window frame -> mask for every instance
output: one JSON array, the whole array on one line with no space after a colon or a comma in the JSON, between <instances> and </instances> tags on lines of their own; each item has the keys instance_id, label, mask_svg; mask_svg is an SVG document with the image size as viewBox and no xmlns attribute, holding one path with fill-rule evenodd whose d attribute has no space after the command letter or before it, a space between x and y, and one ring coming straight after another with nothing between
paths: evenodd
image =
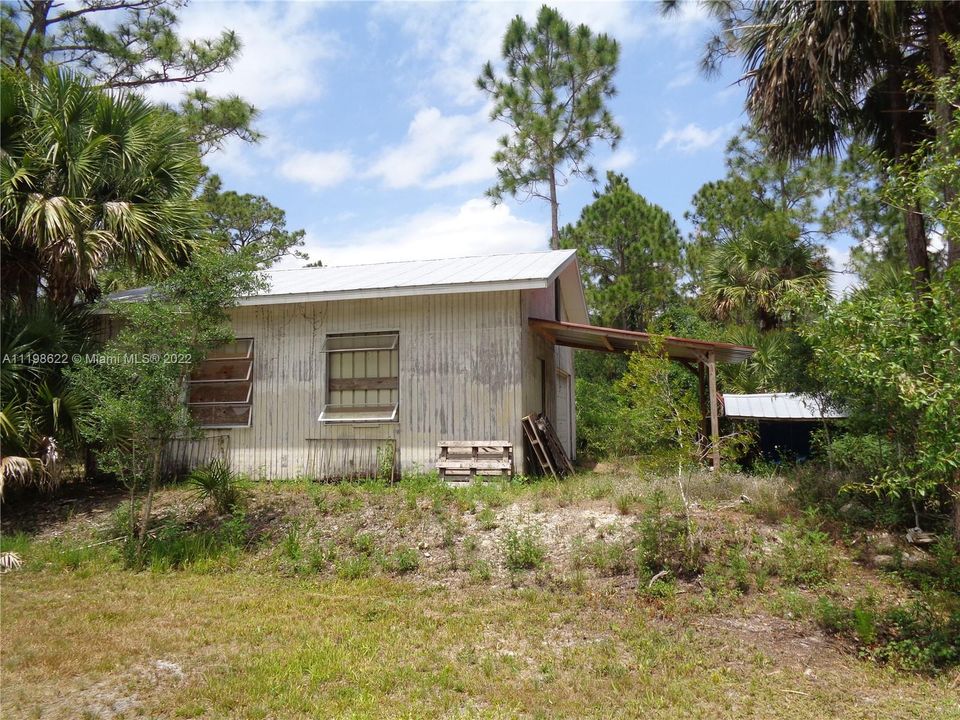
<instances>
[{"instance_id":1,"label":"window frame","mask_svg":"<svg viewBox=\"0 0 960 720\"><path fill-rule=\"evenodd\" d=\"M252 427L253 368L255 357L255 337L236 337L232 344L248 342L246 354L208 357L195 365L187 382L187 390L186 405L189 412L192 408L243 407L247 409L246 423L228 423L204 424L191 412L192 416L201 430L243 429ZM197 387L229 384L246 384L248 388L246 399L241 401L191 401L192 388ZM221 378L193 379L193 374L206 363L236 362L248 361L247 371L244 377L236 378Z\"/></svg>"},{"instance_id":2,"label":"window frame","mask_svg":"<svg viewBox=\"0 0 960 720\"><path fill-rule=\"evenodd\" d=\"M320 352L325 355L323 401L318 422L326 424L354 424L399 423L400 389L400 371L399 330L379 330L370 332L332 333L325 336ZM357 354L367 352L381 352L396 353L396 375L367 378L331 378L332 365L330 361L333 355L347 353ZM347 390L385 390L396 391L397 400L393 402L358 405L335 404L330 402L331 392ZM340 338L358 339L358 347L330 347ZM353 383L357 381L369 381L369 387L335 388L335 383ZM370 338L369 345L364 345L359 339ZM377 342L387 338L389 342Z\"/></svg>"}]
</instances>

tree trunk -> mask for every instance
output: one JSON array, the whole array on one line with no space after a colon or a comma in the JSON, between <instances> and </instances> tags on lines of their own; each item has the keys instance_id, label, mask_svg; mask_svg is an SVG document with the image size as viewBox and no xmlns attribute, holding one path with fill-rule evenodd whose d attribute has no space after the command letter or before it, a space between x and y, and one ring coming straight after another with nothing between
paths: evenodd
<instances>
[{"instance_id":1,"label":"tree trunk","mask_svg":"<svg viewBox=\"0 0 960 720\"><path fill-rule=\"evenodd\" d=\"M551 239L550 246L553 251L559 249L559 235L558 210L556 172L555 168L551 167L549 173L550 204L551 206Z\"/></svg>"},{"instance_id":2,"label":"tree trunk","mask_svg":"<svg viewBox=\"0 0 960 720\"><path fill-rule=\"evenodd\" d=\"M157 449L155 449L153 459L153 466L151 470L150 479L142 513L138 539L138 553L142 552L145 542L151 516L153 496L158 483L161 467L162 443L158 443Z\"/></svg>"},{"instance_id":3,"label":"tree trunk","mask_svg":"<svg viewBox=\"0 0 960 720\"><path fill-rule=\"evenodd\" d=\"M36 0L31 7L31 23L33 30L32 39L32 47L27 49L29 56L29 68L31 77L35 80L42 78L45 64L45 39L48 23L48 16L53 4L51 0Z\"/></svg>"},{"instance_id":4,"label":"tree trunk","mask_svg":"<svg viewBox=\"0 0 960 720\"><path fill-rule=\"evenodd\" d=\"M908 266L913 273L914 286L919 294L928 286L930 278L930 264L923 216L919 205L915 203L904 211L906 251ZM914 150L914 143L909 136L909 129L906 125L907 99L900 73L892 72L891 77L891 97L890 102L893 161L902 161Z\"/></svg>"},{"instance_id":5,"label":"tree trunk","mask_svg":"<svg viewBox=\"0 0 960 720\"><path fill-rule=\"evenodd\" d=\"M960 470L955 475L954 483L952 488L948 488L953 500L953 537L956 543L960 544Z\"/></svg>"},{"instance_id":6,"label":"tree trunk","mask_svg":"<svg viewBox=\"0 0 960 720\"><path fill-rule=\"evenodd\" d=\"M942 78L947 74L949 67L947 52L942 36L948 33L943 7L930 2L927 12L927 27L930 68L934 79ZM937 140L942 149L946 150L951 117L951 106L942 98L937 98L934 110ZM951 266L960 261L960 239L945 229L944 238L947 249L947 267ZM956 197L957 189L948 184L941 189L945 204L949 206Z\"/></svg>"}]
</instances>

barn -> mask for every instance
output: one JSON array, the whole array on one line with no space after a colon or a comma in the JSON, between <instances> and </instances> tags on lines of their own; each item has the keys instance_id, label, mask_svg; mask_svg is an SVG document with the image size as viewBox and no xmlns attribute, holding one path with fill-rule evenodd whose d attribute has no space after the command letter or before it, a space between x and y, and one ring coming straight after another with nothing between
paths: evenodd
<instances>
[{"instance_id":1,"label":"barn","mask_svg":"<svg viewBox=\"0 0 960 720\"><path fill-rule=\"evenodd\" d=\"M222 455L235 470L261 479L355 477L382 474L385 463L403 472L433 471L441 440L497 440L511 443L517 473L527 466L521 419L530 413L545 412L569 456L575 453L573 349L555 344L531 326L532 319L588 324L586 304L574 250L548 252L268 271L268 289L253 297L242 298L230 314L237 341L212 353L192 374L188 395L189 408L203 430L202 439L177 442L166 453L167 468L181 470Z\"/></svg>"}]
</instances>

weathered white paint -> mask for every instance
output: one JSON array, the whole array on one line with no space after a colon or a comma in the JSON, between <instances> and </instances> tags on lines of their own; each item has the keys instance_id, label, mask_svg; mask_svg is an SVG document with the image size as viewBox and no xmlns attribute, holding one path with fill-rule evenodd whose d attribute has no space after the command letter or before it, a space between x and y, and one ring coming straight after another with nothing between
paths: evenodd
<instances>
[{"instance_id":1,"label":"weathered white paint","mask_svg":"<svg viewBox=\"0 0 960 720\"><path fill-rule=\"evenodd\" d=\"M233 468L254 478L279 478L369 475L382 468L383 453L396 447L399 467L405 472L433 470L439 440L502 440L514 443L517 472L526 469L521 418L540 406L539 360L544 360L548 417L557 425L558 370L570 376L569 395L565 393L563 402L572 403L573 350L555 346L529 330L529 317L556 317L558 295L561 316L565 299L551 287L520 291L479 292L239 307L230 312L236 336L254 338L256 349L253 372L252 422L248 428L210 430L207 440L171 449L170 455L196 463L212 452L227 456ZM327 367L331 355L321 352L327 334L393 332L399 335L399 410L397 422L322 423L318 419L326 399Z\"/></svg>"}]
</instances>

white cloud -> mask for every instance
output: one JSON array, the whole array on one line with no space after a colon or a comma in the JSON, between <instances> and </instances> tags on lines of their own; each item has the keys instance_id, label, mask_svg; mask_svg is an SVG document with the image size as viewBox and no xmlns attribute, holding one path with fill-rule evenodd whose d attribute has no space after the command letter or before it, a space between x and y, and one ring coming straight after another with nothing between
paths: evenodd
<instances>
[{"instance_id":1,"label":"white cloud","mask_svg":"<svg viewBox=\"0 0 960 720\"><path fill-rule=\"evenodd\" d=\"M688 86L694 83L698 77L698 69L691 63L684 62L678 66L675 75L667 82L666 89L675 89Z\"/></svg>"},{"instance_id":2,"label":"white cloud","mask_svg":"<svg viewBox=\"0 0 960 720\"><path fill-rule=\"evenodd\" d=\"M296 153L281 164L279 168L280 175L288 179L305 183L309 185L314 189L322 189L332 187L339 184L354 174L354 161L352 155L343 151L321 152L308 152Z\"/></svg>"},{"instance_id":3,"label":"white cloud","mask_svg":"<svg viewBox=\"0 0 960 720\"><path fill-rule=\"evenodd\" d=\"M547 250L549 231L546 225L525 220L514 215L506 205L491 206L487 200L476 197L459 206L434 208L399 219L391 225L344 236L341 232L327 237L321 232L308 232L305 249L312 259L321 259L325 265L344 265L406 260L469 256Z\"/></svg>"},{"instance_id":4,"label":"white cloud","mask_svg":"<svg viewBox=\"0 0 960 720\"><path fill-rule=\"evenodd\" d=\"M602 165L605 170L609 170L621 172L634 164L637 159L637 155L635 151L628 147L618 147Z\"/></svg>"},{"instance_id":5,"label":"white cloud","mask_svg":"<svg viewBox=\"0 0 960 720\"><path fill-rule=\"evenodd\" d=\"M402 188L418 186L434 189L491 179L494 173L491 157L495 148L498 129L489 122L486 113L446 115L433 106L418 111L410 124L404 141L383 151L367 171L367 176L380 178L388 188Z\"/></svg>"},{"instance_id":6,"label":"white cloud","mask_svg":"<svg viewBox=\"0 0 960 720\"><path fill-rule=\"evenodd\" d=\"M671 128L664 132L656 146L658 150L674 145L681 153L690 154L712 147L727 136L730 132L730 127L726 125L709 130L705 130L695 123L688 123L685 127L678 129Z\"/></svg>"},{"instance_id":7,"label":"white cloud","mask_svg":"<svg viewBox=\"0 0 960 720\"><path fill-rule=\"evenodd\" d=\"M411 46L402 64L417 67L416 80L442 92L456 104L467 106L482 102L482 95L475 86L475 80L485 62L499 59L502 39L509 23L518 14L532 23L543 2L441 3L380 3L374 6L371 23L375 26L382 21L396 24ZM552 3L568 21L575 24L586 23L595 33L607 33L623 42L644 36L652 23L659 22L652 4L634 3L618 0L606 2L566 2ZM424 62L428 69L423 73Z\"/></svg>"},{"instance_id":8,"label":"white cloud","mask_svg":"<svg viewBox=\"0 0 960 720\"><path fill-rule=\"evenodd\" d=\"M833 271L831 278L831 289L836 296L842 296L847 294L859 284L859 275L849 269L850 254L851 248L828 245L825 249Z\"/></svg>"},{"instance_id":9,"label":"white cloud","mask_svg":"<svg viewBox=\"0 0 960 720\"><path fill-rule=\"evenodd\" d=\"M224 29L234 30L242 42L242 54L230 69L208 77L201 86L212 95L237 94L261 109L288 107L316 99L323 90L321 63L335 56L340 48L336 33L320 31L315 22L323 8L318 3L268 3L200 2L185 7L180 13L181 22L178 34L186 38L217 38ZM152 99L176 104L183 91L183 86L155 86L148 92Z\"/></svg>"}]
</instances>

